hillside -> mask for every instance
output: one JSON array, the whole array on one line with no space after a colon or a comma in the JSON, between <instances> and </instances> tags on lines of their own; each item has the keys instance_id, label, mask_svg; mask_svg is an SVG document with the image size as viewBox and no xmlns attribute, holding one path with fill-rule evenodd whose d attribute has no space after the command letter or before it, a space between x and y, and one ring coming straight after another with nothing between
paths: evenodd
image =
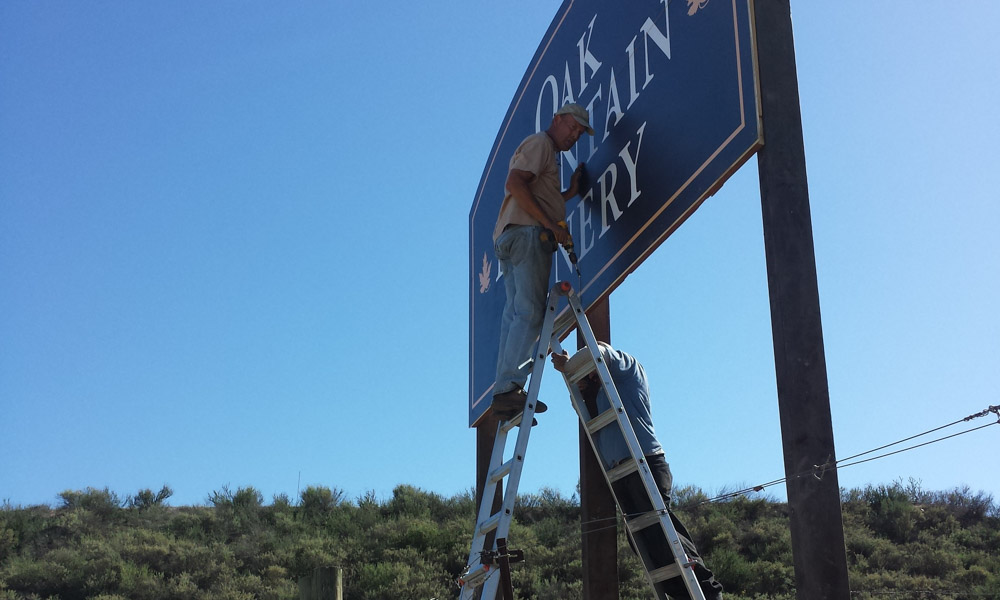
<instances>
[{"instance_id":1,"label":"hillside","mask_svg":"<svg viewBox=\"0 0 1000 600\"><path fill-rule=\"evenodd\" d=\"M471 537L474 503L471 492L448 498L400 484L389 499L381 501L371 494L351 500L333 488L310 487L294 502L281 495L268 504L253 487L212 492L205 507L168 507L169 487L122 498L108 490L64 491L61 506L0 507L0 600L158 600L163 599L262 600L297 599L297 578L319 566L342 566L347 600L457 598L454 580L463 568ZM926 492L912 481L843 492L843 509L853 599L1000 599L1000 511L990 496L968 491ZM700 490L688 488L677 491L675 503L718 579L726 586L726 600L783 600L795 598L786 505L771 500L741 498L711 503ZM581 574L578 501L548 491L521 497L509 538L512 546L524 551L527 561L514 567L514 586L522 599L580 598ZM651 597L623 535L619 535L619 567L622 599Z\"/></svg>"}]
</instances>

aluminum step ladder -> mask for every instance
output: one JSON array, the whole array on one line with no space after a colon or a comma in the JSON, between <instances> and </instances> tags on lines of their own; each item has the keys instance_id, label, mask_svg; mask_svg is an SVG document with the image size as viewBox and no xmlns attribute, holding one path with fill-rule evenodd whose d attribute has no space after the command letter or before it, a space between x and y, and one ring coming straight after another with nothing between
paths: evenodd
<instances>
[{"instance_id":1,"label":"aluminum step ladder","mask_svg":"<svg viewBox=\"0 0 1000 600\"><path fill-rule=\"evenodd\" d=\"M520 423L530 424L534 416L542 375L549 350L560 354L563 350L559 340L576 325L591 352L591 359L571 373L563 373L574 406L597 456L593 435L602 428L617 424L625 438L631 454L630 459L610 470L604 469L602 461L598 460L613 495L613 482L639 471L653 510L640 515L624 515L628 534L635 548L643 549L643 545L635 543L635 534L650 527L659 527L667 540L674 560L666 565L655 565L649 556L639 552L645 574L654 592L657 583L678 577L682 578L692 600L705 600L693 571L694 563L688 558L646 462L607 366L600 357L597 341L577 295L569 282L557 282L549 292L544 320L532 363L525 407L522 413L499 423L481 500L472 544L465 571L459 579L461 587L460 600L473 600L478 589L482 588L481 600L496 600L499 590L506 600L513 600L508 563L524 559L523 554L507 549L506 544L531 427L519 427ZM612 408L592 418L575 383L597 369ZM517 428L518 433L511 458L504 459L508 433ZM498 513L492 510L498 486L502 486L502 502ZM569 309L558 315L562 297L568 299ZM486 542L492 538L489 550Z\"/></svg>"},{"instance_id":2,"label":"aluminum step ladder","mask_svg":"<svg viewBox=\"0 0 1000 600\"><path fill-rule=\"evenodd\" d=\"M499 422L478 512L473 540L465 572L458 580L461 587L460 600L472 600L478 588L482 587L481 600L495 600L499 588L507 600L514 600L509 575L509 563L523 559L523 554L505 548L534 415L542 376L549 349L547 341L553 337L553 329L559 304L570 285L557 284L550 292L538 344L531 359L531 371L524 410L510 419ZM504 459L508 434L514 430L518 431L511 458ZM502 491L502 502L498 512L492 512L498 485Z\"/></svg>"},{"instance_id":3,"label":"aluminum step ladder","mask_svg":"<svg viewBox=\"0 0 1000 600\"><path fill-rule=\"evenodd\" d=\"M556 332L551 338L549 344L553 353L563 353L559 340L574 323L586 342L586 361L573 361L563 376L571 395L572 403L579 417L617 504L624 518L627 533L637 551L647 579L656 594L657 583L680 577L692 600L705 600L693 568L696 563L688 557L647 463L609 370L601 356L599 346L576 292L567 283L563 282L552 289L565 295L569 304L569 311L558 319L555 325ZM637 515L626 514L612 484L634 473L639 475L653 510ZM595 433L607 427L619 427L629 449L630 457L608 470L600 456L594 438ZM611 407L599 415L591 415L576 384L596 369ZM673 560L664 564L657 564L644 545L636 541L635 536L641 531L654 527L659 529L665 537Z\"/></svg>"}]
</instances>

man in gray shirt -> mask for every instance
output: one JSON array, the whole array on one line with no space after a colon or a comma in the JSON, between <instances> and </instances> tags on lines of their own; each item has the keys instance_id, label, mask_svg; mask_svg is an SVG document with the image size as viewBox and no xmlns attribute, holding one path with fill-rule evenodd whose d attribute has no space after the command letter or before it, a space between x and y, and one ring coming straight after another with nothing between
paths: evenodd
<instances>
[{"instance_id":1,"label":"man in gray shirt","mask_svg":"<svg viewBox=\"0 0 1000 600\"><path fill-rule=\"evenodd\" d=\"M631 355L599 341L600 354L608 368L640 447L674 526L689 558L695 562L694 571L706 600L721 600L722 586L706 566L700 556L690 534L673 512L669 511L672 477L662 446L657 439L651 417L648 382L643 366ZM612 487L622 513L627 519L651 511L653 507L637 471L613 483ZM608 426L596 432L593 437L599 458L607 471L632 457L621 430L615 426ZM647 570L652 571L674 561L659 523L634 533L635 544L644 547L652 564L646 564ZM592 419L611 408L610 402L601 384L598 374L595 370L577 383ZM561 372L574 372L577 363L590 360L590 352L585 347L571 359L567 353L551 355L554 368ZM665 594L674 599L686 599L691 598L679 577L656 584L656 590L661 597Z\"/></svg>"}]
</instances>

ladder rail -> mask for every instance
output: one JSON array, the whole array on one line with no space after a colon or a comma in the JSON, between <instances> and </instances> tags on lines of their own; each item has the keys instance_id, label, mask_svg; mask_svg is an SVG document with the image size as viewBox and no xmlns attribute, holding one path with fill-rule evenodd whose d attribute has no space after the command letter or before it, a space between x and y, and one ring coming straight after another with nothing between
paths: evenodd
<instances>
[{"instance_id":1,"label":"ladder rail","mask_svg":"<svg viewBox=\"0 0 1000 600\"><path fill-rule=\"evenodd\" d=\"M512 419L499 422L477 517L474 537L468 561L469 574L462 586L460 600L473 600L478 588L482 587L481 600L496 600L501 583L500 570L482 563L486 540L492 535L492 551L497 552L497 540L505 540L508 535L545 363L548 352L563 353L559 339L567 335L575 325L590 351L593 367L570 378L566 373L562 374L574 407L617 505L622 506L612 483L621 478L637 472L653 510L631 519L625 514L625 530L635 549L640 547L635 536L640 531L658 522L674 560L663 566L650 569L641 555L644 574L653 590L660 581L680 577L693 600L705 600L692 567L693 563L687 555L648 465L607 365L601 356L598 343L576 293L568 282L557 282L549 292L543 324L532 358L531 372L524 411ZM632 457L609 469L605 466L596 445L594 434L616 422ZM611 408L600 415L591 416L575 383L592 370L597 372ZM504 460L508 432L522 423L519 429L511 460ZM492 508L498 489L502 490L500 510L494 513ZM562 313L557 311L562 297L567 297L568 306Z\"/></svg>"},{"instance_id":2,"label":"ladder rail","mask_svg":"<svg viewBox=\"0 0 1000 600\"><path fill-rule=\"evenodd\" d=\"M548 353L548 346L542 347L546 337L541 337L551 332L559 299L550 293L550 299L547 305L540 338L535 351L533 364L527 392L527 407L520 417L522 425L519 430L514 450L516 462L508 476L507 491L504 495L502 510L503 514L508 517L498 530L497 538L505 538L509 532L510 519L516 500L516 493L520 480L524 459L531 430L531 424L537 405L537 398L545 365L545 358Z\"/></svg>"},{"instance_id":3,"label":"ladder rail","mask_svg":"<svg viewBox=\"0 0 1000 600\"><path fill-rule=\"evenodd\" d=\"M588 420L589 410L586 406L581 394L577 388L576 383L579 379L572 380L564 374L564 381L569 389L571 402L586 432L586 436L613 498L620 509L621 502L613 486L613 481L609 476L608 471L603 464L600 453L593 435L601 428L590 429L589 424L599 420L604 421L600 416L593 419ZM650 571L646 567L644 562L640 556L640 563L643 568L644 575L651 588L655 590L655 582ZM625 530L633 548L638 548L635 538L635 534L630 527L626 526ZM562 353L563 349L556 340L552 349L553 353ZM649 521L650 525L660 521L658 512L657 517ZM620 423L616 414L613 421ZM587 343L588 348L596 347ZM608 411L613 414L614 408ZM605 424L610 425L608 420ZM649 514L654 514L651 510Z\"/></svg>"},{"instance_id":4,"label":"ladder rail","mask_svg":"<svg viewBox=\"0 0 1000 600\"><path fill-rule=\"evenodd\" d=\"M538 340L533 354L525 410L512 419L498 423L494 444L478 513L474 537L467 564L471 567L481 563L481 557L486 545L487 534L493 534L492 550L497 551L497 540L507 538L515 504L533 419L537 405L537 400L549 347L547 342L551 337L562 295L556 292L557 284L548 295L544 319ZM460 600L471 600L477 588L482 585L481 600L495 600L501 582L498 569L483 578L477 578L471 583L463 583ZM504 461L507 441L507 432L520 425L511 459ZM494 514L492 508L498 485L503 487L501 506L498 512Z\"/></svg>"},{"instance_id":5,"label":"ladder rail","mask_svg":"<svg viewBox=\"0 0 1000 600\"><path fill-rule=\"evenodd\" d=\"M494 513L492 507L498 484L502 486L502 479L497 479L492 476L501 466L503 462L503 452L506 445L507 430L502 427L502 422L498 426L482 496L477 516L473 539L467 565L481 564L481 557L488 534L495 532L503 512ZM472 600L474 594L481 577L469 578L474 583L463 583L460 596L461 600ZM492 572L486 577L493 577Z\"/></svg>"}]
</instances>

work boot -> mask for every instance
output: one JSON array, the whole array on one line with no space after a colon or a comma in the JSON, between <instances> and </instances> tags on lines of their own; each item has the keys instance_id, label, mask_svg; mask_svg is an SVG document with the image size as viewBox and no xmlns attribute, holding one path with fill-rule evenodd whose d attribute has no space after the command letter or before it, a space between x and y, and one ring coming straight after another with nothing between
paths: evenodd
<instances>
[{"instance_id":1,"label":"work boot","mask_svg":"<svg viewBox=\"0 0 1000 600\"><path fill-rule=\"evenodd\" d=\"M495 416L503 420L507 420L519 413L523 412L527 398L527 393L520 387L493 396L491 407ZM535 413L541 413L547 411L547 406L541 401L535 401Z\"/></svg>"}]
</instances>

